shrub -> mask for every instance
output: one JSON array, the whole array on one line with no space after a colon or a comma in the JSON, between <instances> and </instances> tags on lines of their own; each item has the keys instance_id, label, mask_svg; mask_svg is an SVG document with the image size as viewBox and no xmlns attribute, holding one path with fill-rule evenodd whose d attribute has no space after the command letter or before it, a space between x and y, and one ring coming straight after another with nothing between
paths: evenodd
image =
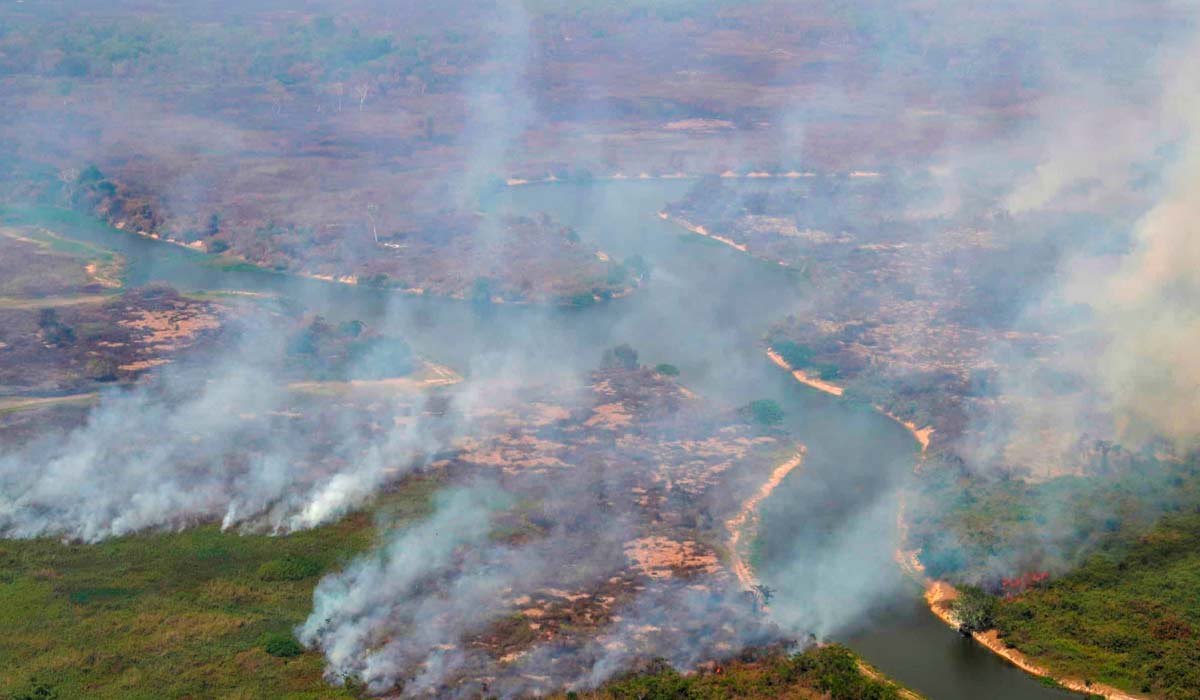
<instances>
[{"instance_id":1,"label":"shrub","mask_svg":"<svg viewBox=\"0 0 1200 700\"><path fill-rule=\"evenodd\" d=\"M834 700L893 700L899 697L897 689L892 685L871 679L863 675L859 668L858 661L847 648L837 644L816 648L805 655L811 655L809 676L814 679L817 688L827 693Z\"/></svg>"},{"instance_id":2,"label":"shrub","mask_svg":"<svg viewBox=\"0 0 1200 700\"><path fill-rule=\"evenodd\" d=\"M259 578L264 581L296 581L318 575L321 570L320 564L316 561L309 558L291 555L286 556L263 563L258 569L257 573Z\"/></svg>"},{"instance_id":3,"label":"shrub","mask_svg":"<svg viewBox=\"0 0 1200 700\"><path fill-rule=\"evenodd\" d=\"M54 700L59 697L58 692L52 687L46 683L35 679L30 682L28 689L11 695L12 700Z\"/></svg>"},{"instance_id":4,"label":"shrub","mask_svg":"<svg viewBox=\"0 0 1200 700\"><path fill-rule=\"evenodd\" d=\"M679 376L680 372L676 366L664 363L660 363L654 367L656 373L666 376L670 376L672 377Z\"/></svg>"},{"instance_id":5,"label":"shrub","mask_svg":"<svg viewBox=\"0 0 1200 700\"><path fill-rule=\"evenodd\" d=\"M93 603L116 602L134 597L135 592L128 589L111 587L88 587L75 590L69 593L68 598L72 603L79 605L85 605Z\"/></svg>"},{"instance_id":6,"label":"shrub","mask_svg":"<svg viewBox=\"0 0 1200 700\"><path fill-rule=\"evenodd\" d=\"M265 640L263 646L264 650L270 655L281 658L289 658L297 656L303 653L303 647L290 635L277 633L268 636Z\"/></svg>"},{"instance_id":7,"label":"shrub","mask_svg":"<svg viewBox=\"0 0 1200 700\"><path fill-rule=\"evenodd\" d=\"M87 377L95 381L104 382L115 381L117 377L118 366L115 360L107 357L96 357L88 360L85 366L85 373Z\"/></svg>"},{"instance_id":8,"label":"shrub","mask_svg":"<svg viewBox=\"0 0 1200 700\"><path fill-rule=\"evenodd\" d=\"M596 303L595 295L591 292L581 292L568 297L565 300L566 305L576 307L584 307L592 305Z\"/></svg>"}]
</instances>

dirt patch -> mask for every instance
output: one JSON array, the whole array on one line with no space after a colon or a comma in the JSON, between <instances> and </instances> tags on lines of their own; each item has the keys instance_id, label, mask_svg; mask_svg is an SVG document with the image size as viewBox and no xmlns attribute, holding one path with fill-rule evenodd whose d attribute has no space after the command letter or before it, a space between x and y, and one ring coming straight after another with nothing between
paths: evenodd
<instances>
[{"instance_id":1,"label":"dirt patch","mask_svg":"<svg viewBox=\"0 0 1200 700\"><path fill-rule=\"evenodd\" d=\"M650 536L627 542L625 547L626 554L638 572L655 579L667 578L681 574L713 573L719 569L718 559L715 552L692 541L677 541L661 536Z\"/></svg>"},{"instance_id":2,"label":"dirt patch","mask_svg":"<svg viewBox=\"0 0 1200 700\"><path fill-rule=\"evenodd\" d=\"M176 350L189 346L201 332L218 328L222 324L216 315L194 305L180 302L173 304L171 308L148 310L133 310L129 316L120 322L121 326L140 332L141 341L155 350L167 351Z\"/></svg>"}]
</instances>

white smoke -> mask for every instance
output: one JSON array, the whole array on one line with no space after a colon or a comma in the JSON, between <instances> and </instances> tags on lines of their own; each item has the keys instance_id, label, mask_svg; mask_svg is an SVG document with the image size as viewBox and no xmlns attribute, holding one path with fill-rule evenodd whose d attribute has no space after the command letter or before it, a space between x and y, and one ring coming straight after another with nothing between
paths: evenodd
<instances>
[{"instance_id":1,"label":"white smoke","mask_svg":"<svg viewBox=\"0 0 1200 700\"><path fill-rule=\"evenodd\" d=\"M420 420L389 424L382 435L365 435L355 427L347 411L337 412L342 425L318 435L292 423L291 403L295 398L263 357L254 357L255 341L230 354L239 361L223 359L200 368L212 378L202 381L193 369L168 369L150 383L130 390L105 392L82 426L58 436L0 452L0 530L5 536L23 538L51 535L91 542L153 528L180 528L207 520L219 520L225 528L243 525L280 533L326 523L364 502L388 479L394 479L409 466L419 450L437 445Z\"/></svg>"}]
</instances>

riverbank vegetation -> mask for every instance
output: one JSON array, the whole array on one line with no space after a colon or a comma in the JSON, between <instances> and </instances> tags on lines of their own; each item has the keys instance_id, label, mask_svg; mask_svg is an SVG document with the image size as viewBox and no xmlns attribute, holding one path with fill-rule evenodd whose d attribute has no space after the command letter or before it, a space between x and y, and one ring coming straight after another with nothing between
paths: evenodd
<instances>
[{"instance_id":1,"label":"riverbank vegetation","mask_svg":"<svg viewBox=\"0 0 1200 700\"><path fill-rule=\"evenodd\" d=\"M1020 587L1029 575L1060 574L1080 565L1087 557L1100 552L1114 557L1132 546L1165 515L1186 512L1200 505L1200 457L1194 454L1185 460L1159 459L1152 454L1134 455L1110 448L1109 463L1121 462L1120 466L1092 476L1065 476L1042 482L973 474L954 462L932 461L922 469L910 512L910 545L920 548L920 558L930 576L955 582L977 583L994 592Z\"/></svg>"},{"instance_id":2,"label":"riverbank vegetation","mask_svg":"<svg viewBox=\"0 0 1200 700\"><path fill-rule=\"evenodd\" d=\"M1193 512L1169 516L1120 555L1096 554L1071 573L1033 587L1019 595L999 598L994 604L994 625L1007 645L1015 647L1052 671L1170 700L1195 700L1200 697L1200 604L1200 514Z\"/></svg>"},{"instance_id":3,"label":"riverbank vegetation","mask_svg":"<svg viewBox=\"0 0 1200 700\"><path fill-rule=\"evenodd\" d=\"M748 651L744 658L685 677L664 664L655 664L607 684L596 691L555 695L553 700L687 700L737 698L745 700L819 700L896 700L917 696L888 681L877 679L866 672L860 662L849 649L837 644L813 647L799 653L789 654L778 650Z\"/></svg>"},{"instance_id":4,"label":"riverbank vegetation","mask_svg":"<svg viewBox=\"0 0 1200 700\"><path fill-rule=\"evenodd\" d=\"M943 463L928 465L921 475L921 492L911 510L911 544L920 547L920 558L930 576L959 584L959 596L951 608L964 628L976 632L996 629L1002 641L1056 676L1082 679L1172 700L1200 699L1200 656L1194 640L1200 627L1200 475L1200 461L1195 454L1184 460L1160 459L1151 454L1131 455L1109 446L1109 462L1121 461L1119 468L1091 477L1069 476L1034 484L1023 480L972 478Z\"/></svg>"}]
</instances>

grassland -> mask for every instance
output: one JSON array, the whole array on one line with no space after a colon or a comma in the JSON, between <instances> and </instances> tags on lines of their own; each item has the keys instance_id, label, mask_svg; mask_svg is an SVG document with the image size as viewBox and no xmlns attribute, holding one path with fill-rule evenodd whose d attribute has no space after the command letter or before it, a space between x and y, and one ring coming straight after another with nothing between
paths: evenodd
<instances>
[{"instance_id":1,"label":"grassland","mask_svg":"<svg viewBox=\"0 0 1200 700\"><path fill-rule=\"evenodd\" d=\"M323 660L319 654L303 651L289 643L291 629L309 615L313 587L323 573L336 569L375 540L375 517L388 512L387 521L401 523L423 514L436 483L431 479L410 480L369 509L325 527L280 537L222 532L212 523L177 533L146 534L116 539L95 545L78 545L43 539L0 543L0 698L323 698L354 697L348 690L329 686L322 677Z\"/></svg>"}]
</instances>

